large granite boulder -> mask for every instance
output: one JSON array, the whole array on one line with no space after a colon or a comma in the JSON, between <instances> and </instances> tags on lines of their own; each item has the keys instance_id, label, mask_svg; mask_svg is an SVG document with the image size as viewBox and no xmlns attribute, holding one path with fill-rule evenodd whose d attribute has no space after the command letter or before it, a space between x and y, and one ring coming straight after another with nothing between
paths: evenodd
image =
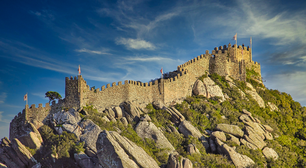
<instances>
[{"instance_id":1,"label":"large granite boulder","mask_svg":"<svg viewBox=\"0 0 306 168\"><path fill-rule=\"evenodd\" d=\"M187 153L191 155L195 153L200 153L196 146L193 144L189 144L187 147Z\"/></svg>"},{"instance_id":2,"label":"large granite boulder","mask_svg":"<svg viewBox=\"0 0 306 168\"><path fill-rule=\"evenodd\" d=\"M58 134L60 134L63 132L61 131L66 131L69 133L74 133L78 139L81 133L81 129L80 129L78 124L81 120L81 118L78 112L71 108L67 111L61 111L54 114L51 121L52 122L54 127Z\"/></svg>"},{"instance_id":3,"label":"large granite boulder","mask_svg":"<svg viewBox=\"0 0 306 168\"><path fill-rule=\"evenodd\" d=\"M238 138L230 134L228 134L230 138L231 139L229 139L226 141L232 142L238 145L240 145L240 142Z\"/></svg>"},{"instance_id":4,"label":"large granite boulder","mask_svg":"<svg viewBox=\"0 0 306 168\"><path fill-rule=\"evenodd\" d=\"M221 140L222 141L226 141L226 134L225 136L224 132L219 131L215 131L211 133L211 135L213 138L217 138Z\"/></svg>"},{"instance_id":5,"label":"large granite boulder","mask_svg":"<svg viewBox=\"0 0 306 168\"><path fill-rule=\"evenodd\" d=\"M201 80L197 80L195 83L192 91L194 95L203 95L205 97L210 98L210 96L207 91L207 90L204 85L204 84Z\"/></svg>"},{"instance_id":6,"label":"large granite boulder","mask_svg":"<svg viewBox=\"0 0 306 168\"><path fill-rule=\"evenodd\" d=\"M155 160L144 151L143 149L132 142L125 137L123 137L116 132L109 132L105 130L104 131L100 133L98 139L96 143L97 149L97 155L102 166L102 167L109 168L117 167L132 168L142 167L147 168L157 168L159 167Z\"/></svg>"},{"instance_id":7,"label":"large granite boulder","mask_svg":"<svg viewBox=\"0 0 306 168\"><path fill-rule=\"evenodd\" d=\"M169 108L166 108L166 110L171 116L171 121L177 125L179 125L183 120L184 122L185 118L178 110L173 107Z\"/></svg>"},{"instance_id":8,"label":"large granite boulder","mask_svg":"<svg viewBox=\"0 0 306 168\"><path fill-rule=\"evenodd\" d=\"M95 164L91 161L90 157L89 157L83 152L78 153L80 154L76 153L74 154L74 158L78 164L81 168L95 168Z\"/></svg>"},{"instance_id":9,"label":"large granite boulder","mask_svg":"<svg viewBox=\"0 0 306 168\"><path fill-rule=\"evenodd\" d=\"M139 137L143 138L141 139L148 138L154 140L156 144L156 147L160 149L167 149L165 150L169 152L167 153L171 153L176 150L174 148L171 144L161 131L154 125L154 123L143 120L144 121L140 121L135 128L135 130Z\"/></svg>"},{"instance_id":10,"label":"large granite boulder","mask_svg":"<svg viewBox=\"0 0 306 168\"><path fill-rule=\"evenodd\" d=\"M183 134L186 138L187 137L190 135L196 138L201 138L203 136L201 132L190 123L189 121L185 120L181 122L178 128L179 128L179 132Z\"/></svg>"},{"instance_id":11,"label":"large granite boulder","mask_svg":"<svg viewBox=\"0 0 306 168\"><path fill-rule=\"evenodd\" d=\"M185 121L181 122L178 128L179 128L179 132L183 134L185 137L192 136L199 139L203 145L206 149L206 151L209 147L209 144L207 138L195 127L188 121L187 120L183 120Z\"/></svg>"},{"instance_id":12,"label":"large granite boulder","mask_svg":"<svg viewBox=\"0 0 306 168\"><path fill-rule=\"evenodd\" d=\"M15 151L17 155L17 156L23 163L25 165L28 167L31 167L37 164L37 161L36 160L32 155L20 141L16 138L15 137L12 141L12 147ZM14 158L15 159L16 155Z\"/></svg>"},{"instance_id":13,"label":"large granite boulder","mask_svg":"<svg viewBox=\"0 0 306 168\"><path fill-rule=\"evenodd\" d=\"M192 168L193 166L192 162L187 158L185 158L181 156L177 153L173 153L169 155L168 163L167 164L167 168Z\"/></svg>"},{"instance_id":14,"label":"large granite boulder","mask_svg":"<svg viewBox=\"0 0 306 168\"><path fill-rule=\"evenodd\" d=\"M133 120L134 121L137 123L139 121L141 113L142 114L143 114L142 110L137 106L131 102L129 101L125 102L120 105L123 106L125 111L128 113Z\"/></svg>"},{"instance_id":15,"label":"large granite boulder","mask_svg":"<svg viewBox=\"0 0 306 168\"><path fill-rule=\"evenodd\" d=\"M117 105L114 109L116 119L122 119L120 118L124 117L124 113L123 113L121 108L118 106Z\"/></svg>"},{"instance_id":16,"label":"large granite boulder","mask_svg":"<svg viewBox=\"0 0 306 168\"><path fill-rule=\"evenodd\" d=\"M241 144L246 146L251 149L256 150L259 148L255 145L249 142L242 138L241 137L240 142Z\"/></svg>"},{"instance_id":17,"label":"large granite boulder","mask_svg":"<svg viewBox=\"0 0 306 168\"><path fill-rule=\"evenodd\" d=\"M4 164L0 162L0 168L6 168L8 167Z\"/></svg>"},{"instance_id":18,"label":"large granite boulder","mask_svg":"<svg viewBox=\"0 0 306 168\"><path fill-rule=\"evenodd\" d=\"M244 90L253 97L252 98L256 100L256 101L260 107L265 108L265 104L264 100L260 97L256 91L250 83L246 82L247 87L248 87L252 90L246 90L248 89Z\"/></svg>"},{"instance_id":19,"label":"large granite boulder","mask_svg":"<svg viewBox=\"0 0 306 168\"><path fill-rule=\"evenodd\" d=\"M210 95L210 97L216 97L216 96L221 98L220 100L221 102L225 101L225 97L224 96L221 88L216 84L215 84L213 80L212 80L208 77L207 77L203 79L203 84L204 82L205 87L207 90L207 95Z\"/></svg>"},{"instance_id":20,"label":"large granite boulder","mask_svg":"<svg viewBox=\"0 0 306 168\"><path fill-rule=\"evenodd\" d=\"M265 128L262 124L251 122L245 122L245 124L253 129L253 133L254 132L259 135L262 139L273 140L273 137L271 133L265 129Z\"/></svg>"},{"instance_id":21,"label":"large granite boulder","mask_svg":"<svg viewBox=\"0 0 306 168\"><path fill-rule=\"evenodd\" d=\"M103 111L107 116L108 119L113 122L116 122L115 116L115 112L110 108L108 108Z\"/></svg>"},{"instance_id":22,"label":"large granite boulder","mask_svg":"<svg viewBox=\"0 0 306 168\"><path fill-rule=\"evenodd\" d=\"M273 103L272 102L268 102L268 105L271 111L279 111L278 107Z\"/></svg>"},{"instance_id":23,"label":"large granite boulder","mask_svg":"<svg viewBox=\"0 0 306 168\"><path fill-rule=\"evenodd\" d=\"M255 131L252 127L248 126L246 126L246 134L244 135L244 139L250 143L251 143L257 147L257 148L262 149L265 145L266 147L266 143L265 143L263 138L258 134Z\"/></svg>"},{"instance_id":24,"label":"large granite boulder","mask_svg":"<svg viewBox=\"0 0 306 168\"><path fill-rule=\"evenodd\" d=\"M268 159L270 159L277 160L279 156L278 156L277 152L273 149L268 147L265 147L262 151L263 155Z\"/></svg>"},{"instance_id":25,"label":"large granite boulder","mask_svg":"<svg viewBox=\"0 0 306 168\"><path fill-rule=\"evenodd\" d=\"M79 116L79 112L78 112L71 108L71 109L67 110L69 111L63 111L65 110L55 113L53 116L53 121L57 124L71 124L73 125L78 123L81 119L80 114Z\"/></svg>"},{"instance_id":26,"label":"large granite boulder","mask_svg":"<svg viewBox=\"0 0 306 168\"><path fill-rule=\"evenodd\" d=\"M215 129L221 131L225 132L226 133L231 134L238 137L243 137L244 133L237 125L222 124L218 124Z\"/></svg>"},{"instance_id":27,"label":"large granite boulder","mask_svg":"<svg viewBox=\"0 0 306 168\"><path fill-rule=\"evenodd\" d=\"M248 156L237 153L235 150L226 144L224 144L221 140L217 139L215 141L218 147L218 152L227 156L234 164L237 168L244 168L252 166L252 165L256 163L250 158Z\"/></svg>"},{"instance_id":28,"label":"large granite boulder","mask_svg":"<svg viewBox=\"0 0 306 168\"><path fill-rule=\"evenodd\" d=\"M80 136L80 140L85 142L85 147L89 147L92 150L96 152L97 152L96 147L96 142L101 131L100 127L95 124L90 120L89 119L80 123L80 126L83 130L81 135Z\"/></svg>"},{"instance_id":29,"label":"large granite boulder","mask_svg":"<svg viewBox=\"0 0 306 168\"><path fill-rule=\"evenodd\" d=\"M5 137L1 140L0 147L0 162L5 163L6 166L9 167L19 167L24 168L26 165L17 157L17 153L16 152L12 147L11 141L6 137Z\"/></svg>"},{"instance_id":30,"label":"large granite boulder","mask_svg":"<svg viewBox=\"0 0 306 168\"><path fill-rule=\"evenodd\" d=\"M28 122L24 125L23 130L26 132L22 135L21 135L18 137L17 138L22 144L32 149L38 149L40 148L43 141L43 140L39 132L33 124L29 122Z\"/></svg>"}]
</instances>

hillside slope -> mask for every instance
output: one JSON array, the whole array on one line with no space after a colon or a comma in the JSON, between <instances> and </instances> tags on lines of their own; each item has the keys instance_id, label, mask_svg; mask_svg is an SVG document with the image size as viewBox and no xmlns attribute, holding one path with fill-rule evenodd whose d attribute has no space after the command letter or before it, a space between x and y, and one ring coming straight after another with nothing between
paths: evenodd
<instances>
[{"instance_id":1,"label":"hillside slope","mask_svg":"<svg viewBox=\"0 0 306 168\"><path fill-rule=\"evenodd\" d=\"M242 82L228 77L222 77L216 74L204 75L198 79L193 88L193 96L186 98L182 103L167 107L155 102L148 104L146 108L139 108L131 102L124 102L119 106L100 111L90 104L80 109L59 109L57 113L50 115L48 124L26 122L14 139L3 138L0 147L0 167L88 167L92 168L107 167L165 167L169 168L182 167L186 168L195 167L306 167L305 149L306 145L306 128L304 124L306 117L306 108L295 102L289 94L266 88L260 81L256 80L257 73L253 71L247 71L247 82Z\"/></svg>"}]
</instances>

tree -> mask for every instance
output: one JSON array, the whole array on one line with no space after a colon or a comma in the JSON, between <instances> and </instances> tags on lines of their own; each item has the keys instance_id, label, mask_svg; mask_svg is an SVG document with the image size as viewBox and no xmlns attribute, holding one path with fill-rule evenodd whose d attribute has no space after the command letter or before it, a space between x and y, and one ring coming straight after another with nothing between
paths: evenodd
<instances>
[{"instance_id":1,"label":"tree","mask_svg":"<svg viewBox=\"0 0 306 168\"><path fill-rule=\"evenodd\" d=\"M48 96L49 100L49 103L54 100L57 99L58 99L58 100L62 98L60 94L57 92L53 91L49 91L45 93L45 97L47 98Z\"/></svg>"}]
</instances>

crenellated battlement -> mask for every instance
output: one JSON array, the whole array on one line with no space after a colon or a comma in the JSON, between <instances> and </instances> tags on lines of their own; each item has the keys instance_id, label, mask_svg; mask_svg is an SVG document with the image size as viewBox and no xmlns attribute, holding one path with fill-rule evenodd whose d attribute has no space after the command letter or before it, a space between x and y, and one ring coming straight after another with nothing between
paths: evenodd
<instances>
[{"instance_id":1,"label":"crenellated battlement","mask_svg":"<svg viewBox=\"0 0 306 168\"><path fill-rule=\"evenodd\" d=\"M216 47L210 52L207 50L202 54L178 66L176 71L170 72L171 76L164 79L159 79L152 82L148 82L144 83L139 81L125 80L123 84L122 81L109 83L98 88L90 88L82 77L82 76L66 78L66 97L65 103L71 106L76 105L77 107L81 107L87 104L92 104L104 107L112 106L116 104L118 105L124 101L132 101L137 102L140 104L149 103L153 101L161 101L166 104L173 100L180 99L187 95L191 95L191 87L193 84L199 77L208 72L209 74L216 73L223 76L229 75L238 80L245 80L246 76L246 68L255 68L256 72L260 72L260 64L252 60L250 48L243 45L237 46L236 44L232 45L230 43L227 45Z\"/></svg>"},{"instance_id":2,"label":"crenellated battlement","mask_svg":"<svg viewBox=\"0 0 306 168\"><path fill-rule=\"evenodd\" d=\"M57 103L53 102L51 106L48 102L43 108L42 104L26 106L22 113L19 113L12 121L15 125L19 122L24 122L24 120L36 120L47 123L49 115L54 113L63 108L74 108L78 109L89 104L93 105L98 111L102 111L106 108L117 106L126 101L130 101L141 107L145 107L148 103L157 102L161 102L168 105L175 101L183 100L187 96L191 96L193 86L196 80L203 75L208 73L209 74L216 73L222 76L229 75L235 79L244 81L246 78L246 69L253 69L261 76L260 63L252 61L251 48L242 45L238 46L236 44L232 45L230 43L227 45L216 47L211 51L206 50L205 53L193 58L178 66L176 71L170 72L168 76L163 79L156 79L158 80L143 83L139 81L128 80L109 83L98 88L90 87L81 75L74 77L65 77L65 99L61 100Z\"/></svg>"}]
</instances>

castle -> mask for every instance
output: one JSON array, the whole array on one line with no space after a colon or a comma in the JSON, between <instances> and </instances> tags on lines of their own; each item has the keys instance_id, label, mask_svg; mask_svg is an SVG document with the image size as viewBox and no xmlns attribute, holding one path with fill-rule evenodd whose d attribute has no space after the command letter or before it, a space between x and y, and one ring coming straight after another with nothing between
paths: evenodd
<instances>
[{"instance_id":1,"label":"castle","mask_svg":"<svg viewBox=\"0 0 306 168\"><path fill-rule=\"evenodd\" d=\"M98 111L102 111L106 108L110 108L115 106L119 106L122 102L128 101L132 102L140 107L144 107L149 103L156 102L161 103L167 106L174 102L180 101L191 95L194 84L198 78L207 73L209 74L216 73L222 76L228 75L237 80L246 81L246 69L251 69L258 73L261 76L260 64L252 60L251 48L243 46L238 46L229 44L215 48L210 54L207 49L206 53L194 58L183 64L178 66L176 71L170 72L168 77L156 80L153 82L145 83L129 80L125 80L124 83L121 82L109 84L98 89L90 88L80 74L78 77L66 77L65 82L65 98L57 103L53 102L54 103L50 106L48 102L44 108L41 103L36 109L36 105L31 105L31 107L26 106L22 113L20 113L11 121L10 139L14 138L14 134L18 133L18 126L23 122L28 121L32 122L39 121L44 123L48 122L49 114L53 114L65 107L78 109L88 105L93 105Z\"/></svg>"}]
</instances>

